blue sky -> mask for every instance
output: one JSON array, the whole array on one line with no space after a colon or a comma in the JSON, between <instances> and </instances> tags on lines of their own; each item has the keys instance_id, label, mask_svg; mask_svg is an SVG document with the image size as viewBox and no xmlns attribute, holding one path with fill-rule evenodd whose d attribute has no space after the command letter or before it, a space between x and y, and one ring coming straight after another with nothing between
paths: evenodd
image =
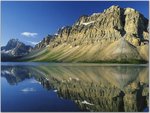
<instances>
[{"instance_id":1,"label":"blue sky","mask_svg":"<svg viewBox=\"0 0 150 113\"><path fill-rule=\"evenodd\" d=\"M2 12L1 16L2 22L2 45L6 45L9 39L14 38L16 38L23 42L27 44L32 45L37 42L38 42L43 39L43 38L49 34L55 34L59 28L67 25L71 25L75 22L76 22L79 17L83 15L90 15L93 13L103 12L104 9L108 8L113 5L118 5L123 8L130 7L135 9L142 13L147 19L149 14L148 10L149 5L148 1L142 2L144 1L132 1L134 2L128 1L119 1L115 2L109 1L111 2L101 1L96 1L98 2L90 1L74 1L76 2L70 1L63 2L53 1L55 2L49 1L45 1L41 2L39 1L35 2L27 1L20 1L22 2L12 1L14 2L3 1L1 5L2 7Z\"/></svg>"}]
</instances>

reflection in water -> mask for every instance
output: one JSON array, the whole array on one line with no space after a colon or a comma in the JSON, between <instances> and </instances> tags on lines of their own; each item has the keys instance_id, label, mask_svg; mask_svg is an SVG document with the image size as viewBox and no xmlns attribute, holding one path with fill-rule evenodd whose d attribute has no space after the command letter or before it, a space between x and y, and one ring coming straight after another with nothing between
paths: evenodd
<instances>
[{"instance_id":1,"label":"reflection in water","mask_svg":"<svg viewBox=\"0 0 150 113\"><path fill-rule=\"evenodd\" d=\"M79 107L83 111L120 111L142 111L148 107L149 83L148 78L148 67L140 66L53 66L49 65L35 66L20 66L16 65L11 66L5 65L2 68L2 77L5 77L9 83L9 84L13 85L23 81L26 79L34 77L37 81L41 83L47 90L55 89L60 98L70 99L74 101Z\"/></svg>"}]
</instances>

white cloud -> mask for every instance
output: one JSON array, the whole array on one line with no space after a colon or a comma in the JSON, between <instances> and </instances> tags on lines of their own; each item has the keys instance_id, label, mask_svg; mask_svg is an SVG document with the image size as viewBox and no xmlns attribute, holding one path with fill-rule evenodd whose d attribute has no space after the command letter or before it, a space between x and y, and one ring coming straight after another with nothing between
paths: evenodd
<instances>
[{"instance_id":1,"label":"white cloud","mask_svg":"<svg viewBox=\"0 0 150 113\"><path fill-rule=\"evenodd\" d=\"M24 32L20 34L27 37L33 37L37 35L38 35L38 33L28 32Z\"/></svg>"},{"instance_id":2,"label":"white cloud","mask_svg":"<svg viewBox=\"0 0 150 113\"><path fill-rule=\"evenodd\" d=\"M33 92L37 91L33 88L25 88L20 91L24 92Z\"/></svg>"}]
</instances>

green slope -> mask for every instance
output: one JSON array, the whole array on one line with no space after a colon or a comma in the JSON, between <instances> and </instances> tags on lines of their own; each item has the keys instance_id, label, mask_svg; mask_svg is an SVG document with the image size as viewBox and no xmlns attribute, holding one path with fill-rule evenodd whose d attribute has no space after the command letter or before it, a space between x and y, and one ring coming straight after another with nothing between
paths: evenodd
<instances>
[{"instance_id":1,"label":"green slope","mask_svg":"<svg viewBox=\"0 0 150 113\"><path fill-rule=\"evenodd\" d=\"M62 44L54 48L46 47L42 49L33 51L28 55L21 59L21 61L34 61L53 62L100 62L98 63L103 62L120 63L118 62L125 63L144 63L148 61L148 51L147 47L136 47L134 46L124 39L121 39L114 42L107 45L108 46L103 46L99 44L93 44L77 46L73 47L70 45Z\"/></svg>"}]
</instances>

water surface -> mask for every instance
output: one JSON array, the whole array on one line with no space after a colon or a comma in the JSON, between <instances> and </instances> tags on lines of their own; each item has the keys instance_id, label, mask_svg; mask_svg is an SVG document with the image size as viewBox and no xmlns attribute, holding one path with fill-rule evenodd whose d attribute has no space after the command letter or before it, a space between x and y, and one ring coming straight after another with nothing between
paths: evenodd
<instances>
[{"instance_id":1,"label":"water surface","mask_svg":"<svg viewBox=\"0 0 150 113\"><path fill-rule=\"evenodd\" d=\"M2 111L27 111L35 111L33 112L42 111L97 111L101 112L106 111L106 112L117 111L147 111L148 107L149 84L148 71L148 65L115 65L83 64L60 64L50 63L52 64L44 63L7 63L2 63L1 70L2 104Z\"/></svg>"}]
</instances>

